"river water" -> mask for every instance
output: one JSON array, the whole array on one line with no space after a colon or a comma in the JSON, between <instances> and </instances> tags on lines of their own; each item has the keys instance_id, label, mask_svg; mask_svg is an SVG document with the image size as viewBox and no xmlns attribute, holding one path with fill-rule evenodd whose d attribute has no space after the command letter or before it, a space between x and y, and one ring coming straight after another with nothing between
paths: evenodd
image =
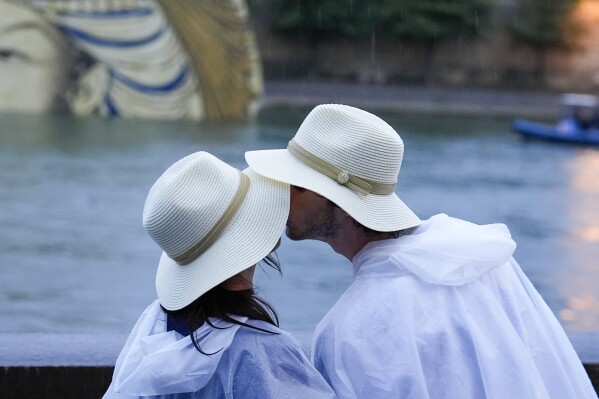
<instances>
[{"instance_id":1,"label":"river water","mask_svg":"<svg viewBox=\"0 0 599 399\"><path fill-rule=\"evenodd\" d=\"M284 147L309 109L305 108L273 108L263 112L254 124L129 121L17 115L0 115L0 309L0 332L128 332L142 310L155 298L154 278L160 251L140 224L143 205L150 186L167 167L190 152L206 150L239 168L245 168L243 155L246 150ZM403 137L406 150L397 193L423 219L440 212L479 223L505 222L518 244L515 257L568 332L599 331L599 150L524 141L509 131L509 120L481 117L380 113ZM258 290L276 307L284 329L302 333L310 332L351 281L351 265L321 242L291 242L285 238L278 252L283 269L282 276L267 269L255 272Z\"/></svg>"}]
</instances>

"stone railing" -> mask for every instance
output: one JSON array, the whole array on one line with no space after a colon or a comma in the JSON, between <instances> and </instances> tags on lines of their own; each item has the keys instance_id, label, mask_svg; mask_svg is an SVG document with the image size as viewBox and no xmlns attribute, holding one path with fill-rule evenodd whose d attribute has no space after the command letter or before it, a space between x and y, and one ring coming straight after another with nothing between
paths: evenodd
<instances>
[{"instance_id":1,"label":"stone railing","mask_svg":"<svg viewBox=\"0 0 599 399\"><path fill-rule=\"evenodd\" d=\"M0 334L0 399L46 399L51 398L72 399L88 399L101 398L111 381L114 363L127 337L127 334L9 334ZM597 392L599 392L599 333L585 333L583 334L571 334L570 338L582 361ZM309 344L309 333L302 332L294 334L306 348Z\"/></svg>"}]
</instances>

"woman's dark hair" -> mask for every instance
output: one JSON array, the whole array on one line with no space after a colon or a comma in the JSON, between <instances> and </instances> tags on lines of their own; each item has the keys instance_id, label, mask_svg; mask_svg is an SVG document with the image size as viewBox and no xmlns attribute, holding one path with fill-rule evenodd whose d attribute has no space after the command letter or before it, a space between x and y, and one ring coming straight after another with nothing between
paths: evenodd
<instances>
[{"instance_id":1,"label":"woman's dark hair","mask_svg":"<svg viewBox=\"0 0 599 399\"><path fill-rule=\"evenodd\" d=\"M194 332L205 323L216 329L223 329L229 327L216 327L208 318L216 318L234 324L272 334L277 333L239 321L231 316L241 316L250 319L264 321L278 327L279 320L275 310L267 301L255 295L253 289L232 291L224 289L221 284L210 290L182 309L173 311L162 308L167 315L173 319L175 325L182 327L190 336L194 347L203 354L210 355L215 353L206 353L201 349ZM265 257L262 262L280 272L280 265L274 252Z\"/></svg>"}]
</instances>

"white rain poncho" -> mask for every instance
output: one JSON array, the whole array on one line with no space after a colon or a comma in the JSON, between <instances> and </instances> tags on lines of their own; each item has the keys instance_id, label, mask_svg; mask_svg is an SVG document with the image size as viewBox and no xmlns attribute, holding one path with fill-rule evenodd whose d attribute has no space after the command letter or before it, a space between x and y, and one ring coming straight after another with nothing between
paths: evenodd
<instances>
[{"instance_id":1,"label":"white rain poncho","mask_svg":"<svg viewBox=\"0 0 599 399\"><path fill-rule=\"evenodd\" d=\"M184 336L174 331L167 331L167 317L156 300L141 315L117 360L112 382L104 397L106 399L146 397L187 399L196 398L224 399L237 398L302 398L335 398L333 391L318 372L313 368L298 342L287 333L265 322L240 318L239 320L279 334L274 335L217 320L212 324L225 329L215 329L204 323L196 332L199 344L203 351L214 355L204 355L195 349L189 336Z\"/></svg>"},{"instance_id":2,"label":"white rain poncho","mask_svg":"<svg viewBox=\"0 0 599 399\"><path fill-rule=\"evenodd\" d=\"M312 358L316 367L333 387L340 398L418 398L492 399L525 398L581 399L597 397L583 366L559 323L512 257L516 246L505 226L500 224L480 226L441 214L426 221L412 235L369 243L353 259L354 281L317 327L312 348Z\"/></svg>"}]
</instances>

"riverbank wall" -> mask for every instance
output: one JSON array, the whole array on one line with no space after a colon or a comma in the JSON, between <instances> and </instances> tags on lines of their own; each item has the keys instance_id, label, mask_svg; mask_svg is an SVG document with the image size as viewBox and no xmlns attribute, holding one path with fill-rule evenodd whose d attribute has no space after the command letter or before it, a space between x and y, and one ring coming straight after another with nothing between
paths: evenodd
<instances>
[{"instance_id":1,"label":"riverbank wall","mask_svg":"<svg viewBox=\"0 0 599 399\"><path fill-rule=\"evenodd\" d=\"M115 362L127 338L127 334L44 334L38 333L18 334L0 334L0 399L45 399L50 398L73 399L93 399L102 397L110 383ZM596 390L599 394L599 333L578 333L569 336ZM296 338L307 348L310 340L309 334L296 334Z\"/></svg>"},{"instance_id":2,"label":"riverbank wall","mask_svg":"<svg viewBox=\"0 0 599 399\"><path fill-rule=\"evenodd\" d=\"M561 113L560 104L561 94L552 92L523 90L428 87L405 85L375 85L354 83L269 80L265 82L261 108L266 109L279 106L302 106L311 107L324 103L338 103L354 106L372 111L386 111L423 113L498 116L503 117L520 117L539 118L547 120L557 120Z\"/></svg>"}]
</instances>

